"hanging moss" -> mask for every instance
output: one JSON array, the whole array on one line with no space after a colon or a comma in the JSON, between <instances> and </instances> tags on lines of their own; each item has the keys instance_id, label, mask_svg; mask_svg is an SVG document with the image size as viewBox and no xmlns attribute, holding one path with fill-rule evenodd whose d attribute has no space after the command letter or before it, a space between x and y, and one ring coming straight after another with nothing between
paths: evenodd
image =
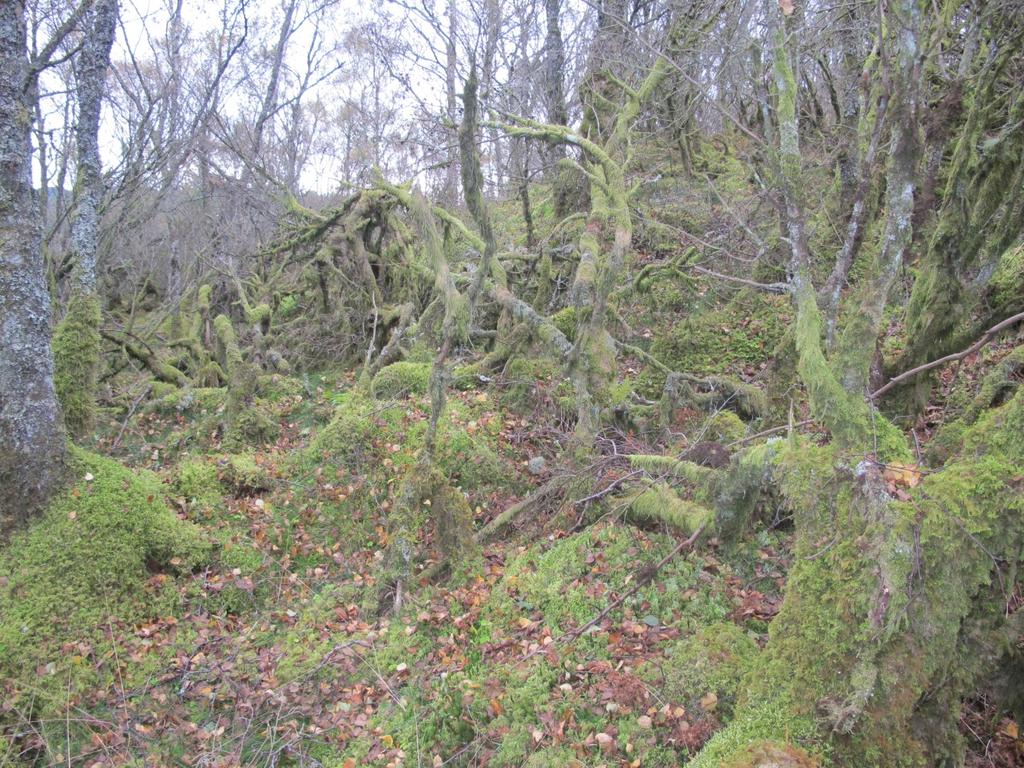
<instances>
[{"instance_id":1,"label":"hanging moss","mask_svg":"<svg viewBox=\"0 0 1024 768\"><path fill-rule=\"evenodd\" d=\"M72 437L80 437L88 433L95 422L97 386L100 357L100 308L98 298L93 294L85 295L76 292L70 300L66 314L55 330L52 344L54 359L54 385L63 410L65 424Z\"/></svg>"}]
</instances>

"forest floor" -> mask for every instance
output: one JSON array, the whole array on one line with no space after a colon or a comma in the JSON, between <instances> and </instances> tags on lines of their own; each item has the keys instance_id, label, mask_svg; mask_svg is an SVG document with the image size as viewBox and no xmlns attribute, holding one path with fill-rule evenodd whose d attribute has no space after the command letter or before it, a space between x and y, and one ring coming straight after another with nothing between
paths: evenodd
<instances>
[{"instance_id":1,"label":"forest floor","mask_svg":"<svg viewBox=\"0 0 1024 768\"><path fill-rule=\"evenodd\" d=\"M596 516L579 504L554 517L524 520L514 531L484 548L480 561L442 586L425 583L407 594L399 611L380 618L375 570L388 543L386 517L429 413L427 397L414 393L371 402L353 394L351 376L327 374L278 379L265 404L280 425L277 441L242 454L221 453L211 417L219 406L216 393L146 406L126 421L112 415L92 449L118 458L140 477L152 471L178 519L196 525L214 548L188 569L148 561L142 589L100 596L106 608L92 626L71 626L33 641L16 656L0 642L0 657L24 666L3 688L0 764L102 766L444 766L680 765L730 718L740 680L778 610L790 559L786 519L768 520L742 543L727 549L712 538L681 552L653 571L682 537L658 524L641 527L623 521L624 507L609 493ZM552 446L565 436L559 428L559 377L535 367L452 393L442 459L462 486L481 526L553 472ZM971 767L1024 764L1016 722L993 715L982 696L965 707L962 726L972 741ZM61 512L82 536L104 536L75 502L92 495L116 464L85 453L75 456L75 483ZM629 469L614 460L593 466L598 488L613 486ZM8 560L0 571L4 586L20 576ZM624 433L617 453L640 448Z\"/></svg>"}]
</instances>

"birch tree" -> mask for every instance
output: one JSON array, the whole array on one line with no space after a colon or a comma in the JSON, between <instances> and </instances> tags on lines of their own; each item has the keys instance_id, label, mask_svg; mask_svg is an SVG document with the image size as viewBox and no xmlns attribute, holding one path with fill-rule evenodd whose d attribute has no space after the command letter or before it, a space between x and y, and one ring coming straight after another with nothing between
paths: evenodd
<instances>
[{"instance_id":1,"label":"birch tree","mask_svg":"<svg viewBox=\"0 0 1024 768\"><path fill-rule=\"evenodd\" d=\"M32 187L30 135L34 110L32 101L37 79L85 7L80 6L35 57L29 60L24 2L0 3L0 447L0 536L41 508L61 481L65 444L53 379L53 361L50 345L51 311L42 258L40 221Z\"/></svg>"}]
</instances>

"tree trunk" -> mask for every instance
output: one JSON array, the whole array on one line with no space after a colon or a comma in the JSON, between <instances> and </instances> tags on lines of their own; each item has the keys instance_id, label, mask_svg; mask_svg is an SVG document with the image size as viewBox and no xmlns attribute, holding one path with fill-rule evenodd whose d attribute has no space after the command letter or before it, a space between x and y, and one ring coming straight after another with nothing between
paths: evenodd
<instances>
[{"instance_id":1,"label":"tree trunk","mask_svg":"<svg viewBox=\"0 0 1024 768\"><path fill-rule=\"evenodd\" d=\"M544 53L544 93L546 104L547 119L550 124L564 126L568 126L568 109L566 103L563 81L565 69L565 54L560 25L560 0L545 0L546 30ZM559 221L569 214L570 201L569 180L562 169L558 168L558 164L566 155L565 146L560 144L548 144L546 154L547 163L552 167L550 171L553 186L555 217Z\"/></svg>"},{"instance_id":2,"label":"tree trunk","mask_svg":"<svg viewBox=\"0 0 1024 768\"><path fill-rule=\"evenodd\" d=\"M853 201L859 175L860 155L858 129L858 120L860 113L860 80L862 65L862 46L860 38L863 27L859 0L850 0L847 7L840 6L837 12L839 47L839 103L840 109L838 129L839 150L837 163L840 180L840 203L844 219L848 219L853 209Z\"/></svg>"},{"instance_id":3,"label":"tree trunk","mask_svg":"<svg viewBox=\"0 0 1024 768\"><path fill-rule=\"evenodd\" d=\"M445 204L454 205L458 197L458 181L459 177L457 132L458 116L458 96L456 91L457 73L457 58L458 10L456 0L447 0L447 16L448 26L446 38L445 61L446 93L446 111L448 143L444 188Z\"/></svg>"},{"instance_id":4,"label":"tree trunk","mask_svg":"<svg viewBox=\"0 0 1024 768\"><path fill-rule=\"evenodd\" d=\"M71 295L66 315L56 330L53 343L56 391L62 405L66 427L72 436L83 436L92 427L95 415L97 382L100 362L100 305L97 293L97 265L100 211L104 190L98 140L100 116L118 11L117 0L98 0L83 20L83 43L75 67L78 110L75 132L77 153L76 204L71 223L71 255L73 262Z\"/></svg>"},{"instance_id":5,"label":"tree trunk","mask_svg":"<svg viewBox=\"0 0 1024 768\"><path fill-rule=\"evenodd\" d=\"M794 439L778 447L773 474L796 517L795 556L780 614L771 625L768 646L747 678L734 721L711 740L691 766L815 766L818 753L828 753L833 765L956 765L964 748L957 727L960 700L1001 660L1004 642L1020 631L1020 618L1007 617L1005 598L990 587L997 582L1011 595L1021 554L1019 470L1022 449L1018 435L1024 424L1024 391L975 422L953 425L953 459L926 476L913 467L907 439L865 400L866 381L886 299L910 238L915 173L920 156L916 110L920 85L918 39L923 9L917 0L901 0L888 8L885 62L893 89L893 149L887 176L887 212L880 254L860 287L859 308L843 333L836 360L825 357L797 184L800 168L794 57L799 31L799 16L778 19L774 59L781 152L777 160L779 186L786 201L800 371L814 416L832 432L832 443L823 447Z\"/></svg>"},{"instance_id":6,"label":"tree trunk","mask_svg":"<svg viewBox=\"0 0 1024 768\"><path fill-rule=\"evenodd\" d=\"M65 451L65 443L53 381L53 364L50 346L50 299L45 282L38 211L32 192L30 138L32 106L27 97L31 77L26 45L25 7L21 2L0 2L0 271L0 416L0 536L42 507L61 480Z\"/></svg>"}]
</instances>

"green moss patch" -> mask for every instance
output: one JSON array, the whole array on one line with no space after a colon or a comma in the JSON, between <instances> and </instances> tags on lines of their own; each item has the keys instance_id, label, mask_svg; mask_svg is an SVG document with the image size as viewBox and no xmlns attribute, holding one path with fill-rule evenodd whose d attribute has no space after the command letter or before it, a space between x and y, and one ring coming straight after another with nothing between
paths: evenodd
<instances>
[{"instance_id":1,"label":"green moss patch","mask_svg":"<svg viewBox=\"0 0 1024 768\"><path fill-rule=\"evenodd\" d=\"M240 453L223 455L216 458L217 472L217 478L236 495L240 496L253 494L268 490L272 487L272 479L268 470L259 464L253 453Z\"/></svg>"},{"instance_id":2,"label":"green moss patch","mask_svg":"<svg viewBox=\"0 0 1024 768\"><path fill-rule=\"evenodd\" d=\"M70 464L75 483L53 501L43 516L13 538L0 557L0 667L13 674L31 658L43 657L65 641L90 636L110 615L128 623L167 609L156 601L146 582L156 573L187 572L208 558L210 546L195 526L178 518L165 503L164 488L156 476L146 471L130 471L117 462L72 448Z\"/></svg>"},{"instance_id":3,"label":"green moss patch","mask_svg":"<svg viewBox=\"0 0 1024 768\"><path fill-rule=\"evenodd\" d=\"M661 692L667 701L680 704L692 712L702 708L701 699L707 704L710 695L714 696L714 710L721 716L727 717L731 715L744 678L750 670L759 650L755 642L742 628L731 622L715 622L699 629L666 650L666 662L645 668L645 676L656 682L663 672L664 678L661 682Z\"/></svg>"},{"instance_id":4,"label":"green moss patch","mask_svg":"<svg viewBox=\"0 0 1024 768\"><path fill-rule=\"evenodd\" d=\"M402 361L384 367L374 376L371 386L371 390L375 398L386 399L415 395L423 395L427 390L431 368L431 363L423 363Z\"/></svg>"},{"instance_id":5,"label":"green moss patch","mask_svg":"<svg viewBox=\"0 0 1024 768\"><path fill-rule=\"evenodd\" d=\"M757 366L767 361L786 330L789 312L787 301L784 297L757 295L743 293L724 308L703 313L675 324L655 338L651 351L656 357L675 371L697 374L720 374L751 366Z\"/></svg>"},{"instance_id":6,"label":"green moss patch","mask_svg":"<svg viewBox=\"0 0 1024 768\"><path fill-rule=\"evenodd\" d=\"M206 510L212 509L220 504L225 493L225 489L221 483L217 466L212 462L199 458L186 458L176 467L172 480L172 487L176 493L183 497L188 504Z\"/></svg>"},{"instance_id":7,"label":"green moss patch","mask_svg":"<svg viewBox=\"0 0 1024 768\"><path fill-rule=\"evenodd\" d=\"M341 397L333 419L314 439L304 461L309 465L326 463L335 468L340 467L360 474L371 473L385 466L402 472L413 464L422 445L427 423L424 415L389 406L353 394L347 394ZM511 467L498 456L493 446L496 436L493 429L480 424L473 418L475 414L453 398L449 404L449 415L440 423L437 444L439 467L450 480L468 491L480 492L515 485Z\"/></svg>"},{"instance_id":8,"label":"green moss patch","mask_svg":"<svg viewBox=\"0 0 1024 768\"><path fill-rule=\"evenodd\" d=\"M65 316L55 330L52 344L54 359L54 385L63 410L65 423L70 434L74 436L80 436L88 432L93 425L96 413L96 392L100 353L100 309L99 302L95 295L84 296L77 293L72 296Z\"/></svg>"}]
</instances>

